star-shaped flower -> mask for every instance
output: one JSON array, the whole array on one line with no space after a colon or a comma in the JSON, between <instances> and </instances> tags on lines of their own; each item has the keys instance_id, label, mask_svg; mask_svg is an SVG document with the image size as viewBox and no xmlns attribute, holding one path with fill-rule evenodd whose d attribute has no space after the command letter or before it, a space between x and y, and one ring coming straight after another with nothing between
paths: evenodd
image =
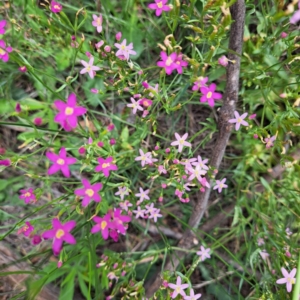
<instances>
[{"instance_id":1,"label":"star-shaped flower","mask_svg":"<svg viewBox=\"0 0 300 300\"><path fill-rule=\"evenodd\" d=\"M94 78L95 72L96 71L100 70L100 68L96 66L92 65L94 64L94 57L91 57L89 61L90 62L87 62L83 60L81 60L81 64L82 63L84 67L80 72L80 74L88 73L90 77L90 78Z\"/></svg>"},{"instance_id":2,"label":"star-shaped flower","mask_svg":"<svg viewBox=\"0 0 300 300\"><path fill-rule=\"evenodd\" d=\"M118 57L119 56L124 56L127 60L129 59L129 55L136 55L136 51L133 50L133 45L131 42L127 47L126 44L127 43L126 39L124 39L121 44L117 43L113 44L120 50L117 51L115 55Z\"/></svg>"},{"instance_id":3,"label":"star-shaped flower","mask_svg":"<svg viewBox=\"0 0 300 300\"><path fill-rule=\"evenodd\" d=\"M191 147L191 143L187 142L186 140L188 136L188 133L185 133L181 138L180 135L177 133L175 133L176 141L172 142L171 145L172 146L178 146L178 152L182 152L183 148L183 146Z\"/></svg>"},{"instance_id":4,"label":"star-shaped flower","mask_svg":"<svg viewBox=\"0 0 300 300\"><path fill-rule=\"evenodd\" d=\"M189 284L182 284L181 282L181 278L179 275L177 278L176 284L168 283L169 288L173 289L175 291L172 294L172 299L176 298L178 294L179 295L180 293L180 295L185 297L186 295L184 291L184 289L188 288Z\"/></svg>"},{"instance_id":5,"label":"star-shaped flower","mask_svg":"<svg viewBox=\"0 0 300 300\"><path fill-rule=\"evenodd\" d=\"M140 187L139 189L140 193L135 194L136 197L140 197L139 202L139 203L143 202L144 199L150 200L149 196L148 195L150 191L149 189L144 191L143 188Z\"/></svg>"},{"instance_id":6,"label":"star-shaped flower","mask_svg":"<svg viewBox=\"0 0 300 300\"><path fill-rule=\"evenodd\" d=\"M213 189L215 189L213 190L218 189L218 191L220 194L223 188L227 188L229 186L225 184L226 180L226 178L224 178L220 181L221 180L216 180L216 187L215 185Z\"/></svg>"},{"instance_id":7,"label":"star-shaped flower","mask_svg":"<svg viewBox=\"0 0 300 300\"><path fill-rule=\"evenodd\" d=\"M77 189L74 191L75 195L84 197L82 202L82 206L85 207L88 205L91 200L93 200L96 202L100 202L101 200L101 198L99 194L98 194L102 187L102 183L96 183L92 185L90 183L87 179L83 179L82 182L82 183L84 187L80 189Z\"/></svg>"},{"instance_id":8,"label":"star-shaped flower","mask_svg":"<svg viewBox=\"0 0 300 300\"><path fill-rule=\"evenodd\" d=\"M197 255L199 255L201 259L201 261L203 261L207 258L210 258L211 257L209 253L210 252L210 248L205 249L202 245L200 248L201 250L197 252Z\"/></svg>"},{"instance_id":9,"label":"star-shaped flower","mask_svg":"<svg viewBox=\"0 0 300 300\"><path fill-rule=\"evenodd\" d=\"M282 267L281 270L282 273L284 277L276 281L277 284L286 284L286 288L288 293L290 293L292 289L292 285L296 283L295 277L297 270L296 268L292 269L293 270L289 273L286 269Z\"/></svg>"},{"instance_id":10,"label":"star-shaped flower","mask_svg":"<svg viewBox=\"0 0 300 300\"><path fill-rule=\"evenodd\" d=\"M239 129L241 125L247 126L249 125L248 122L244 121L244 120L248 114L249 113L245 113L240 116L238 112L236 111L234 111L234 114L236 118L235 119L231 119L227 122L232 123L236 123L235 127L236 131L239 130Z\"/></svg>"},{"instance_id":11,"label":"star-shaped flower","mask_svg":"<svg viewBox=\"0 0 300 300\"><path fill-rule=\"evenodd\" d=\"M135 101L135 99L131 97L131 99L130 97L132 103L131 104L127 104L127 108L128 107L132 108L132 113L135 114L136 114L137 110L143 111L144 110L142 106L139 103L139 101Z\"/></svg>"}]
</instances>

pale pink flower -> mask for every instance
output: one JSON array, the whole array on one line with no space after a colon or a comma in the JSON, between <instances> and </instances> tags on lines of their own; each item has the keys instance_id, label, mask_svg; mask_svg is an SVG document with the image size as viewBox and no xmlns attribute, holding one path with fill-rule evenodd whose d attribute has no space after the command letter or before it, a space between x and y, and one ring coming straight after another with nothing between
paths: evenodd
<instances>
[{"instance_id":1,"label":"pale pink flower","mask_svg":"<svg viewBox=\"0 0 300 300\"><path fill-rule=\"evenodd\" d=\"M263 260L266 260L270 255L265 251L267 250L262 250L264 251L260 251L259 253Z\"/></svg>"},{"instance_id":2,"label":"pale pink flower","mask_svg":"<svg viewBox=\"0 0 300 300\"><path fill-rule=\"evenodd\" d=\"M101 14L100 13L99 18L97 15L93 14L93 20L92 24L95 28L96 27L98 33L101 33L102 31L102 26L103 18Z\"/></svg>"},{"instance_id":3,"label":"pale pink flower","mask_svg":"<svg viewBox=\"0 0 300 300\"><path fill-rule=\"evenodd\" d=\"M218 189L218 191L220 194L223 188L227 188L229 186L225 184L226 180L226 178L221 179L223 180L216 180L216 187L215 185L213 189L215 189L213 190Z\"/></svg>"},{"instance_id":4,"label":"pale pink flower","mask_svg":"<svg viewBox=\"0 0 300 300\"><path fill-rule=\"evenodd\" d=\"M123 201L125 196L128 195L129 195L129 193L127 187L123 186L124 187L118 187L118 192L117 192L113 195L120 196L121 200Z\"/></svg>"},{"instance_id":5,"label":"pale pink flower","mask_svg":"<svg viewBox=\"0 0 300 300\"><path fill-rule=\"evenodd\" d=\"M228 60L226 56L225 55L221 56L218 60L218 63L223 66L226 67L228 64Z\"/></svg>"},{"instance_id":6,"label":"pale pink flower","mask_svg":"<svg viewBox=\"0 0 300 300\"><path fill-rule=\"evenodd\" d=\"M172 146L178 146L178 152L182 152L183 148L183 146L191 147L191 143L187 142L186 140L188 136L188 133L185 133L181 138L180 135L177 133L175 133L176 141L172 142L171 145Z\"/></svg>"},{"instance_id":7,"label":"pale pink flower","mask_svg":"<svg viewBox=\"0 0 300 300\"><path fill-rule=\"evenodd\" d=\"M293 15L290 19L290 23L292 24L296 24L299 20L300 22L300 1L298 1L298 9Z\"/></svg>"},{"instance_id":8,"label":"pale pink flower","mask_svg":"<svg viewBox=\"0 0 300 300\"><path fill-rule=\"evenodd\" d=\"M267 149L275 145L273 143L276 139L276 135L275 135L270 138L265 138L264 140L266 143L266 147Z\"/></svg>"},{"instance_id":9,"label":"pale pink flower","mask_svg":"<svg viewBox=\"0 0 300 300\"><path fill-rule=\"evenodd\" d=\"M127 47L126 44L127 43L126 39L124 39L121 44L117 43L113 44L120 50L117 51L115 55L118 57L119 56L123 56L128 60L130 55L136 55L136 51L133 50L133 45L131 42Z\"/></svg>"},{"instance_id":10,"label":"pale pink flower","mask_svg":"<svg viewBox=\"0 0 300 300\"><path fill-rule=\"evenodd\" d=\"M140 198L139 201L140 203L144 201L144 199L150 200L150 199L148 195L150 191L149 189L147 190L142 190L144 189L140 187L139 189L140 193L135 194L135 196Z\"/></svg>"},{"instance_id":11,"label":"pale pink flower","mask_svg":"<svg viewBox=\"0 0 300 300\"><path fill-rule=\"evenodd\" d=\"M143 167L148 163L151 163L152 161L150 157L151 153L150 152L144 153L142 149L139 149L140 156L136 157L135 160L136 161L141 161L142 168Z\"/></svg>"},{"instance_id":12,"label":"pale pink flower","mask_svg":"<svg viewBox=\"0 0 300 300\"><path fill-rule=\"evenodd\" d=\"M142 209L140 208L142 207L138 206L137 210L133 210L133 213L137 214L136 215L135 217L137 218L142 217L140 218L144 218L145 210L146 209Z\"/></svg>"},{"instance_id":13,"label":"pale pink flower","mask_svg":"<svg viewBox=\"0 0 300 300\"><path fill-rule=\"evenodd\" d=\"M199 255L201 260L202 261L203 261L208 258L209 259L211 257L209 253L210 252L210 248L205 249L201 244L200 250L201 248L201 250L197 252L197 255Z\"/></svg>"},{"instance_id":14,"label":"pale pink flower","mask_svg":"<svg viewBox=\"0 0 300 300\"><path fill-rule=\"evenodd\" d=\"M240 116L238 112L236 111L234 111L235 119L231 119L227 122L231 123L235 123L236 124L235 127L236 131L239 130L240 126L242 125L247 126L249 125L248 122L247 122L243 120L247 117L248 113L245 113Z\"/></svg>"},{"instance_id":15,"label":"pale pink flower","mask_svg":"<svg viewBox=\"0 0 300 300\"><path fill-rule=\"evenodd\" d=\"M192 288L190 291L190 296L186 296L185 295L184 300L196 300L200 298L201 298L202 294L199 294L201 293L195 295L194 291Z\"/></svg>"},{"instance_id":16,"label":"pale pink flower","mask_svg":"<svg viewBox=\"0 0 300 300\"><path fill-rule=\"evenodd\" d=\"M135 101L135 99L131 97L131 99L130 97L132 103L131 104L127 104L127 108L128 107L132 108L132 113L135 114L136 114L137 110L143 111L144 110L142 106L140 106L139 101Z\"/></svg>"},{"instance_id":17,"label":"pale pink flower","mask_svg":"<svg viewBox=\"0 0 300 300\"><path fill-rule=\"evenodd\" d=\"M178 294L185 297L186 295L184 291L184 289L188 288L189 286L189 284L182 284L181 282L181 278L179 275L177 278L176 284L168 283L169 288L173 289L175 291L172 294L172 299L176 298Z\"/></svg>"},{"instance_id":18,"label":"pale pink flower","mask_svg":"<svg viewBox=\"0 0 300 300\"><path fill-rule=\"evenodd\" d=\"M277 284L286 284L286 288L288 293L290 293L292 290L292 285L296 283L295 277L297 270L296 268L292 269L293 270L289 273L286 269L282 267L281 270L282 273L284 277L276 281Z\"/></svg>"},{"instance_id":19,"label":"pale pink flower","mask_svg":"<svg viewBox=\"0 0 300 300\"><path fill-rule=\"evenodd\" d=\"M81 64L82 63L84 67L80 72L80 74L88 73L90 77L90 78L94 78L94 71L96 71L100 70L100 68L96 66L93 65L94 61L94 57L91 57L89 61L90 62L87 62L83 60L81 60Z\"/></svg>"},{"instance_id":20,"label":"pale pink flower","mask_svg":"<svg viewBox=\"0 0 300 300\"><path fill-rule=\"evenodd\" d=\"M199 77L198 80L193 83L195 85L192 88L193 91L196 91L200 90L201 87L206 86L207 80L208 82L208 77L202 78L204 77Z\"/></svg>"}]
</instances>

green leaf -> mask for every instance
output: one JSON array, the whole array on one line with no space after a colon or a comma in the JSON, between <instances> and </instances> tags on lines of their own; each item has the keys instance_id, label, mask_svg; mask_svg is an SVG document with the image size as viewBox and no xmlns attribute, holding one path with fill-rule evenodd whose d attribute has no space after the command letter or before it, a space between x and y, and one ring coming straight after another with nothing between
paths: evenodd
<instances>
[{"instance_id":1,"label":"green leaf","mask_svg":"<svg viewBox=\"0 0 300 300\"><path fill-rule=\"evenodd\" d=\"M128 141L129 135L129 130L127 126L125 127L124 127L121 133L121 140L126 143Z\"/></svg>"},{"instance_id":2,"label":"green leaf","mask_svg":"<svg viewBox=\"0 0 300 300\"><path fill-rule=\"evenodd\" d=\"M60 290L59 300L73 300L74 292L75 279L76 269L73 268L63 282L61 286L61 292Z\"/></svg>"}]
</instances>

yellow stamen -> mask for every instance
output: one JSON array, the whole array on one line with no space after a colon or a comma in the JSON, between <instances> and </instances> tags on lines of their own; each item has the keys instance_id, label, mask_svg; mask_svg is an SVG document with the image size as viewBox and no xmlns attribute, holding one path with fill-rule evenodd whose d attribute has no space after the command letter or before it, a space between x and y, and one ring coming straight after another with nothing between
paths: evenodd
<instances>
[{"instance_id":1,"label":"yellow stamen","mask_svg":"<svg viewBox=\"0 0 300 300\"><path fill-rule=\"evenodd\" d=\"M206 97L209 98L213 97L212 96L212 92L208 92Z\"/></svg>"},{"instance_id":2,"label":"yellow stamen","mask_svg":"<svg viewBox=\"0 0 300 300\"><path fill-rule=\"evenodd\" d=\"M88 189L85 191L85 195L86 194L90 197L92 197L94 195L94 191L92 189Z\"/></svg>"},{"instance_id":3,"label":"yellow stamen","mask_svg":"<svg viewBox=\"0 0 300 300\"><path fill-rule=\"evenodd\" d=\"M166 61L166 66L170 66L173 62L173 61L169 56Z\"/></svg>"},{"instance_id":4,"label":"yellow stamen","mask_svg":"<svg viewBox=\"0 0 300 300\"><path fill-rule=\"evenodd\" d=\"M101 224L101 228L102 230L106 228L107 224L107 222L106 221L102 221Z\"/></svg>"},{"instance_id":5,"label":"yellow stamen","mask_svg":"<svg viewBox=\"0 0 300 300\"><path fill-rule=\"evenodd\" d=\"M74 111L74 109L70 107L67 107L65 110L65 114L68 115L72 115Z\"/></svg>"},{"instance_id":6,"label":"yellow stamen","mask_svg":"<svg viewBox=\"0 0 300 300\"><path fill-rule=\"evenodd\" d=\"M161 1L157 3L158 8L162 8L163 6L163 5L162 1Z\"/></svg>"},{"instance_id":7,"label":"yellow stamen","mask_svg":"<svg viewBox=\"0 0 300 300\"><path fill-rule=\"evenodd\" d=\"M56 233L55 237L59 239L60 238L63 236L64 236L65 232L61 229L59 229Z\"/></svg>"},{"instance_id":8,"label":"yellow stamen","mask_svg":"<svg viewBox=\"0 0 300 300\"><path fill-rule=\"evenodd\" d=\"M30 197L31 195L31 193L29 192L27 192L23 195L26 197Z\"/></svg>"},{"instance_id":9,"label":"yellow stamen","mask_svg":"<svg viewBox=\"0 0 300 300\"><path fill-rule=\"evenodd\" d=\"M4 49L0 48L0 55L4 55L6 52Z\"/></svg>"},{"instance_id":10,"label":"yellow stamen","mask_svg":"<svg viewBox=\"0 0 300 300\"><path fill-rule=\"evenodd\" d=\"M102 169L103 167L104 169L110 166L110 163L103 163L102 165Z\"/></svg>"},{"instance_id":11,"label":"yellow stamen","mask_svg":"<svg viewBox=\"0 0 300 300\"><path fill-rule=\"evenodd\" d=\"M57 164L62 165L64 165L65 161L64 160L60 158L60 159L57 160Z\"/></svg>"}]
</instances>

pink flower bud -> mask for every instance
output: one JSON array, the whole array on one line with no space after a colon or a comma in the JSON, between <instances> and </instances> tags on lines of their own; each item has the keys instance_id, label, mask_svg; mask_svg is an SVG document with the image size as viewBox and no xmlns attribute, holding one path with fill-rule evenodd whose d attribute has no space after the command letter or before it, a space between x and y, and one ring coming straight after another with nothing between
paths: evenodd
<instances>
[{"instance_id":1,"label":"pink flower bud","mask_svg":"<svg viewBox=\"0 0 300 300\"><path fill-rule=\"evenodd\" d=\"M144 119L149 113L149 111L148 110L144 110L142 116Z\"/></svg>"},{"instance_id":2,"label":"pink flower bud","mask_svg":"<svg viewBox=\"0 0 300 300\"><path fill-rule=\"evenodd\" d=\"M111 140L110 138L110 145L115 145L116 144L116 140L112 138Z\"/></svg>"},{"instance_id":3,"label":"pink flower bud","mask_svg":"<svg viewBox=\"0 0 300 300\"><path fill-rule=\"evenodd\" d=\"M143 87L147 89L148 87L149 89L149 84L146 82L142 82Z\"/></svg>"},{"instance_id":4,"label":"pink flower bud","mask_svg":"<svg viewBox=\"0 0 300 300\"><path fill-rule=\"evenodd\" d=\"M91 58L91 53L89 52L87 52L85 53L88 58Z\"/></svg>"},{"instance_id":5,"label":"pink flower bud","mask_svg":"<svg viewBox=\"0 0 300 300\"><path fill-rule=\"evenodd\" d=\"M42 125L42 118L38 117L34 119L33 123L37 126L38 126Z\"/></svg>"},{"instance_id":6,"label":"pink flower bud","mask_svg":"<svg viewBox=\"0 0 300 300\"><path fill-rule=\"evenodd\" d=\"M118 263L116 263L113 265L113 269L116 269L118 267Z\"/></svg>"},{"instance_id":7,"label":"pink flower bud","mask_svg":"<svg viewBox=\"0 0 300 300\"><path fill-rule=\"evenodd\" d=\"M224 56L222 56L218 59L218 63L223 66L226 67L228 65L228 61L227 57L223 55Z\"/></svg>"},{"instance_id":8,"label":"pink flower bud","mask_svg":"<svg viewBox=\"0 0 300 300\"><path fill-rule=\"evenodd\" d=\"M257 139L259 137L257 136L259 135L255 134L253 135L254 139Z\"/></svg>"},{"instance_id":9,"label":"pink flower bud","mask_svg":"<svg viewBox=\"0 0 300 300\"><path fill-rule=\"evenodd\" d=\"M19 71L24 73L24 72L28 71L27 70L26 66L22 66L18 68Z\"/></svg>"},{"instance_id":10,"label":"pink flower bud","mask_svg":"<svg viewBox=\"0 0 300 300\"><path fill-rule=\"evenodd\" d=\"M157 144L154 148L155 151L156 149L156 151L160 149L158 145Z\"/></svg>"},{"instance_id":11,"label":"pink flower bud","mask_svg":"<svg viewBox=\"0 0 300 300\"><path fill-rule=\"evenodd\" d=\"M162 183L161 186L164 190L167 186L167 184L166 183Z\"/></svg>"},{"instance_id":12,"label":"pink flower bud","mask_svg":"<svg viewBox=\"0 0 300 300\"><path fill-rule=\"evenodd\" d=\"M159 202L163 202L163 197L161 195L158 199Z\"/></svg>"},{"instance_id":13,"label":"pink flower bud","mask_svg":"<svg viewBox=\"0 0 300 300\"><path fill-rule=\"evenodd\" d=\"M99 90L98 92L98 89L92 88L90 91L95 94L98 94Z\"/></svg>"},{"instance_id":14,"label":"pink flower bud","mask_svg":"<svg viewBox=\"0 0 300 300\"><path fill-rule=\"evenodd\" d=\"M88 143L88 144L92 144L93 143L93 139L90 137L89 136Z\"/></svg>"},{"instance_id":15,"label":"pink flower bud","mask_svg":"<svg viewBox=\"0 0 300 300\"><path fill-rule=\"evenodd\" d=\"M249 116L249 118L250 120L255 118L256 116L256 114L253 114Z\"/></svg>"},{"instance_id":16,"label":"pink flower bud","mask_svg":"<svg viewBox=\"0 0 300 300\"><path fill-rule=\"evenodd\" d=\"M3 159L5 160L0 160L0 167L1 165L6 166L10 166L11 165L11 161L8 159Z\"/></svg>"},{"instance_id":17,"label":"pink flower bud","mask_svg":"<svg viewBox=\"0 0 300 300\"><path fill-rule=\"evenodd\" d=\"M104 51L108 53L111 51L111 47L107 45L104 47Z\"/></svg>"},{"instance_id":18,"label":"pink flower bud","mask_svg":"<svg viewBox=\"0 0 300 300\"><path fill-rule=\"evenodd\" d=\"M142 95L140 94L135 94L134 93L133 98L141 98Z\"/></svg>"},{"instance_id":19,"label":"pink flower bud","mask_svg":"<svg viewBox=\"0 0 300 300\"><path fill-rule=\"evenodd\" d=\"M170 148L166 148L165 152L168 153L170 153Z\"/></svg>"},{"instance_id":20,"label":"pink flower bud","mask_svg":"<svg viewBox=\"0 0 300 300\"><path fill-rule=\"evenodd\" d=\"M95 45L95 46L98 50L104 43L104 41L102 40L100 41L96 44Z\"/></svg>"},{"instance_id":21,"label":"pink flower bud","mask_svg":"<svg viewBox=\"0 0 300 300\"><path fill-rule=\"evenodd\" d=\"M121 274L121 276L125 276L126 275L126 271L122 271Z\"/></svg>"},{"instance_id":22,"label":"pink flower bud","mask_svg":"<svg viewBox=\"0 0 300 300\"><path fill-rule=\"evenodd\" d=\"M281 38L286 38L288 34L286 32L282 32L281 34Z\"/></svg>"},{"instance_id":23,"label":"pink flower bud","mask_svg":"<svg viewBox=\"0 0 300 300\"><path fill-rule=\"evenodd\" d=\"M4 155L6 151L6 149L4 148L0 148L0 155Z\"/></svg>"},{"instance_id":24,"label":"pink flower bud","mask_svg":"<svg viewBox=\"0 0 300 300\"><path fill-rule=\"evenodd\" d=\"M41 235L34 235L31 241L31 242L33 245L37 245L41 243L42 239L40 236Z\"/></svg>"},{"instance_id":25,"label":"pink flower bud","mask_svg":"<svg viewBox=\"0 0 300 300\"><path fill-rule=\"evenodd\" d=\"M61 268L62 264L63 264L61 260L59 260L57 264L57 268Z\"/></svg>"},{"instance_id":26,"label":"pink flower bud","mask_svg":"<svg viewBox=\"0 0 300 300\"><path fill-rule=\"evenodd\" d=\"M76 39L76 38L73 34L71 37L72 42L73 41L77 40Z\"/></svg>"},{"instance_id":27,"label":"pink flower bud","mask_svg":"<svg viewBox=\"0 0 300 300\"><path fill-rule=\"evenodd\" d=\"M291 253L288 251L286 251L285 254L289 259L291 257Z\"/></svg>"},{"instance_id":28,"label":"pink flower bud","mask_svg":"<svg viewBox=\"0 0 300 300\"><path fill-rule=\"evenodd\" d=\"M216 169L213 171L216 175L218 172L218 170Z\"/></svg>"},{"instance_id":29,"label":"pink flower bud","mask_svg":"<svg viewBox=\"0 0 300 300\"><path fill-rule=\"evenodd\" d=\"M84 155L86 151L86 150L83 146L78 149L78 153L81 155Z\"/></svg>"},{"instance_id":30,"label":"pink flower bud","mask_svg":"<svg viewBox=\"0 0 300 300\"><path fill-rule=\"evenodd\" d=\"M107 126L107 130L110 132L111 131L115 128L115 125L112 123Z\"/></svg>"},{"instance_id":31,"label":"pink flower bud","mask_svg":"<svg viewBox=\"0 0 300 300\"><path fill-rule=\"evenodd\" d=\"M101 148L102 147L104 146L104 143L101 141L100 140L97 144L97 146Z\"/></svg>"},{"instance_id":32,"label":"pink flower bud","mask_svg":"<svg viewBox=\"0 0 300 300\"><path fill-rule=\"evenodd\" d=\"M182 175L182 179L186 180L187 179L187 175Z\"/></svg>"},{"instance_id":33,"label":"pink flower bud","mask_svg":"<svg viewBox=\"0 0 300 300\"><path fill-rule=\"evenodd\" d=\"M16 112L19 113L21 112L21 108L20 103L17 103L15 109Z\"/></svg>"},{"instance_id":34,"label":"pink flower bud","mask_svg":"<svg viewBox=\"0 0 300 300\"><path fill-rule=\"evenodd\" d=\"M178 164L179 162L179 160L178 159L174 159L173 162L174 164Z\"/></svg>"},{"instance_id":35,"label":"pink flower bud","mask_svg":"<svg viewBox=\"0 0 300 300\"><path fill-rule=\"evenodd\" d=\"M203 187L201 187L200 190L200 192L205 192L205 188Z\"/></svg>"},{"instance_id":36,"label":"pink flower bud","mask_svg":"<svg viewBox=\"0 0 300 300\"><path fill-rule=\"evenodd\" d=\"M287 94L285 93L283 93L279 95L281 98L286 98L287 96Z\"/></svg>"},{"instance_id":37,"label":"pink flower bud","mask_svg":"<svg viewBox=\"0 0 300 300\"><path fill-rule=\"evenodd\" d=\"M120 41L122 37L122 33L120 32L118 32L115 37L117 41Z\"/></svg>"},{"instance_id":38,"label":"pink flower bud","mask_svg":"<svg viewBox=\"0 0 300 300\"><path fill-rule=\"evenodd\" d=\"M142 75L143 73L142 69L141 71L140 69L138 72L139 75Z\"/></svg>"}]
</instances>

